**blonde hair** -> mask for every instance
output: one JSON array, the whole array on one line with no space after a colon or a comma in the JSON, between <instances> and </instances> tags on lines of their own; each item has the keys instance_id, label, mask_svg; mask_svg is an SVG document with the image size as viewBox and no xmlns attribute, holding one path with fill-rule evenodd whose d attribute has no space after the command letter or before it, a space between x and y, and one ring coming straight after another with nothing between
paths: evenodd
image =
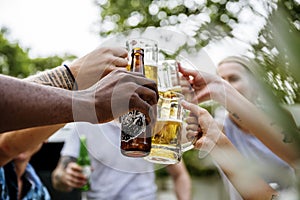
<instances>
[{"instance_id":1,"label":"blonde hair","mask_svg":"<svg viewBox=\"0 0 300 200\"><path fill-rule=\"evenodd\" d=\"M240 64L246 69L254 75L257 75L258 71L258 67L256 63L248 58L244 56L228 56L219 62L218 65L219 66L224 63L233 62Z\"/></svg>"}]
</instances>

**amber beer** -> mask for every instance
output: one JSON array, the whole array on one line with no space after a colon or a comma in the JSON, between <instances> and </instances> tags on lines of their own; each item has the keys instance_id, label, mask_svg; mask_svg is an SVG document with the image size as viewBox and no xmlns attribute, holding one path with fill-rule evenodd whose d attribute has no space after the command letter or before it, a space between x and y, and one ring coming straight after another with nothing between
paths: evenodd
<instances>
[{"instance_id":1,"label":"amber beer","mask_svg":"<svg viewBox=\"0 0 300 200\"><path fill-rule=\"evenodd\" d=\"M161 92L160 90L159 94L160 96L157 105L157 120L154 127L152 135L152 145L150 154L145 158L146 160L154 163L163 164L173 164L178 163L181 159L183 152L187 151L193 148L193 144L189 141L183 144L182 135L184 127L185 112L180 103L185 97L181 94L173 91L169 91Z\"/></svg>"},{"instance_id":2,"label":"amber beer","mask_svg":"<svg viewBox=\"0 0 300 200\"><path fill-rule=\"evenodd\" d=\"M178 155L180 154L180 148L177 148L180 146L182 125L182 120L180 106L175 92L171 91L167 91L160 94L160 98L158 102L158 119L155 125L152 137L152 149L150 155L148 158L155 162L155 161L165 163L173 163L177 162L180 158Z\"/></svg>"},{"instance_id":3,"label":"amber beer","mask_svg":"<svg viewBox=\"0 0 300 200\"><path fill-rule=\"evenodd\" d=\"M144 114L136 110L134 110L121 117L121 153L126 156L131 157L143 157L147 156L150 152L151 148L151 140L152 130L150 126L147 126L145 116ZM144 58L144 50L141 48L133 48L131 56L131 62L130 71L137 72L141 72L139 73L145 74Z\"/></svg>"},{"instance_id":4,"label":"amber beer","mask_svg":"<svg viewBox=\"0 0 300 200\"><path fill-rule=\"evenodd\" d=\"M158 70L157 66L148 65L144 65L144 73L145 77L150 79L156 82L157 84ZM131 71L130 68L131 70L131 65L129 65L126 67L127 71Z\"/></svg>"},{"instance_id":5,"label":"amber beer","mask_svg":"<svg viewBox=\"0 0 300 200\"><path fill-rule=\"evenodd\" d=\"M167 119L167 120L160 119L156 122L155 127L153 132L152 141L152 148L150 156L155 155L156 158L153 160L157 160L158 162L169 163L173 163L174 160L178 160L180 158L176 155L180 154L180 149L177 147L180 146L181 136L182 125L182 121L176 120L171 120Z\"/></svg>"}]
</instances>

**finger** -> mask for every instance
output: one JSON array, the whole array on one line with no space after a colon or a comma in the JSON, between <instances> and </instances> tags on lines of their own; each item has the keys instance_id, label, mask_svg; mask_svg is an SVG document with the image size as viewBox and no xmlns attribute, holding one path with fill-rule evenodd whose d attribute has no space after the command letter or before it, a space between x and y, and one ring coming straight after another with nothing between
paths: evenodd
<instances>
[{"instance_id":1,"label":"finger","mask_svg":"<svg viewBox=\"0 0 300 200\"><path fill-rule=\"evenodd\" d=\"M188 101L183 100L181 103L183 107L184 108L191 111L195 116L200 117L200 114L201 110L199 106L195 104L187 102Z\"/></svg>"},{"instance_id":2,"label":"finger","mask_svg":"<svg viewBox=\"0 0 300 200\"><path fill-rule=\"evenodd\" d=\"M156 98L152 100L156 100L153 102L156 104L159 97L157 86L157 84L152 80L142 77L136 77L135 82L138 84L155 92L156 96ZM142 97L143 93L140 92L139 93ZM150 96L153 97L153 93L152 92ZM136 73L133 74L136 75ZM151 101L148 102L151 103ZM153 105L152 103L151 105Z\"/></svg>"},{"instance_id":3,"label":"finger","mask_svg":"<svg viewBox=\"0 0 300 200\"><path fill-rule=\"evenodd\" d=\"M198 134L198 131L188 130L186 134L186 139L187 137L188 141L190 141L194 140L195 136L196 138Z\"/></svg>"},{"instance_id":4,"label":"finger","mask_svg":"<svg viewBox=\"0 0 300 200\"><path fill-rule=\"evenodd\" d=\"M190 76L195 77L200 73L197 71L192 69L184 68L180 65L179 66L179 72L182 73L183 76L187 77Z\"/></svg>"},{"instance_id":5,"label":"finger","mask_svg":"<svg viewBox=\"0 0 300 200\"><path fill-rule=\"evenodd\" d=\"M73 162L71 164L70 162L67 168L68 169L72 172L73 172L77 173L82 171L81 165L80 167L77 163Z\"/></svg>"},{"instance_id":6,"label":"finger","mask_svg":"<svg viewBox=\"0 0 300 200\"><path fill-rule=\"evenodd\" d=\"M126 49L122 47L116 47L111 49L113 49L113 55L116 56L120 57L125 58L127 57L128 53Z\"/></svg>"},{"instance_id":7,"label":"finger","mask_svg":"<svg viewBox=\"0 0 300 200\"><path fill-rule=\"evenodd\" d=\"M145 114L147 124L153 124L155 122L156 116L156 106L152 106L141 98L140 97L136 92L132 97L129 104L130 110L137 110Z\"/></svg>"},{"instance_id":8,"label":"finger","mask_svg":"<svg viewBox=\"0 0 300 200\"><path fill-rule=\"evenodd\" d=\"M194 117L190 116L188 117L187 117L185 121L186 121L187 124L196 124L198 128L198 121L197 117Z\"/></svg>"},{"instance_id":9,"label":"finger","mask_svg":"<svg viewBox=\"0 0 300 200\"><path fill-rule=\"evenodd\" d=\"M69 182L69 185L74 188L80 188L81 187L87 183L87 180L79 179L75 178L71 178Z\"/></svg>"},{"instance_id":10,"label":"finger","mask_svg":"<svg viewBox=\"0 0 300 200\"><path fill-rule=\"evenodd\" d=\"M194 147L197 149L201 149L202 146L204 142L202 141L204 141L204 137L203 137L199 139L194 143Z\"/></svg>"},{"instance_id":11,"label":"finger","mask_svg":"<svg viewBox=\"0 0 300 200\"><path fill-rule=\"evenodd\" d=\"M128 60L124 58L120 57L114 57L112 64L118 67L126 67L128 64Z\"/></svg>"},{"instance_id":12,"label":"finger","mask_svg":"<svg viewBox=\"0 0 300 200\"><path fill-rule=\"evenodd\" d=\"M137 88L136 93L139 95L141 99L145 101L152 106L153 105L157 104L157 97L156 99L157 94L156 91L151 88L149 88L146 86L141 86Z\"/></svg>"},{"instance_id":13,"label":"finger","mask_svg":"<svg viewBox=\"0 0 300 200\"><path fill-rule=\"evenodd\" d=\"M186 126L186 130L189 131L198 132L199 131L199 127L198 124L189 124Z\"/></svg>"}]
</instances>

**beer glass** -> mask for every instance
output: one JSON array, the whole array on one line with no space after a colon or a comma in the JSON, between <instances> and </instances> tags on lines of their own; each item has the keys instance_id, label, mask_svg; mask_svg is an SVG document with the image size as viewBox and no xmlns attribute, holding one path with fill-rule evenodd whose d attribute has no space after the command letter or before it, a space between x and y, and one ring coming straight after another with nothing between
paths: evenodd
<instances>
[{"instance_id":1,"label":"beer glass","mask_svg":"<svg viewBox=\"0 0 300 200\"><path fill-rule=\"evenodd\" d=\"M196 103L198 102L193 102L193 99L195 95L188 80L180 74L179 70L179 66L180 64L177 60L171 59L166 59L168 60L163 60L159 62L158 67L158 89L159 93L163 93L167 91L172 91L180 93L184 95L185 100L186 100L190 102Z\"/></svg>"},{"instance_id":2,"label":"beer glass","mask_svg":"<svg viewBox=\"0 0 300 200\"><path fill-rule=\"evenodd\" d=\"M154 163L165 164L175 164L181 160L182 153L193 148L192 142L189 142L182 144L182 135L184 122L183 121L186 114L180 103L184 97L182 94L171 91L166 91L168 92L161 93L158 101L157 108L157 120L154 128L152 134L152 142L150 154L145 158L146 160Z\"/></svg>"},{"instance_id":3,"label":"beer glass","mask_svg":"<svg viewBox=\"0 0 300 200\"><path fill-rule=\"evenodd\" d=\"M178 71L178 67L179 63L175 60L171 59L167 60L164 60L159 62L158 67L158 89L160 92L169 91L181 92L180 79Z\"/></svg>"}]
</instances>

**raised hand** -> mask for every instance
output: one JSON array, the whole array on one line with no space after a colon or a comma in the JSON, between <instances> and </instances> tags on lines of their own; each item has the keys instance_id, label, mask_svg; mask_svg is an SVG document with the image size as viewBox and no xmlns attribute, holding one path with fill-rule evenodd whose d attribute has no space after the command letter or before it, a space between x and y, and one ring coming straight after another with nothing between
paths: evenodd
<instances>
[{"instance_id":1,"label":"raised hand","mask_svg":"<svg viewBox=\"0 0 300 200\"><path fill-rule=\"evenodd\" d=\"M145 114L148 123L155 121L156 113L156 109L152 107L157 104L158 96L157 86L155 82L144 77L138 73L129 72L122 70L115 70L107 75L93 86L83 91L74 92L73 110L74 120L77 121L88 121L94 123L102 123L110 121L132 110L137 110ZM84 97L85 101L82 101Z\"/></svg>"},{"instance_id":2,"label":"raised hand","mask_svg":"<svg viewBox=\"0 0 300 200\"><path fill-rule=\"evenodd\" d=\"M187 119L187 131L188 129L187 137L190 138L198 138L198 140L194 142L195 149L196 148L200 150L200 152L199 157L205 157L213 148L216 144L221 134L221 132L217 124L207 110L204 109L195 104L187 102L188 101L182 101L182 105L185 109L190 110L192 115L197 117L192 117Z\"/></svg>"},{"instance_id":3,"label":"raised hand","mask_svg":"<svg viewBox=\"0 0 300 200\"><path fill-rule=\"evenodd\" d=\"M128 60L126 59L127 53L126 49L121 47L103 47L99 48L76 60L69 66L76 80L79 89L85 89L93 85L102 78L112 71L118 67L126 69L124 68L128 65Z\"/></svg>"},{"instance_id":4,"label":"raised hand","mask_svg":"<svg viewBox=\"0 0 300 200\"><path fill-rule=\"evenodd\" d=\"M227 87L231 86L225 81L218 76L213 74L208 73L196 70L179 67L179 70L184 77L188 80L195 93L195 97L194 97L197 102L201 102L209 100L215 100L221 103L225 100L226 91Z\"/></svg>"}]
</instances>

